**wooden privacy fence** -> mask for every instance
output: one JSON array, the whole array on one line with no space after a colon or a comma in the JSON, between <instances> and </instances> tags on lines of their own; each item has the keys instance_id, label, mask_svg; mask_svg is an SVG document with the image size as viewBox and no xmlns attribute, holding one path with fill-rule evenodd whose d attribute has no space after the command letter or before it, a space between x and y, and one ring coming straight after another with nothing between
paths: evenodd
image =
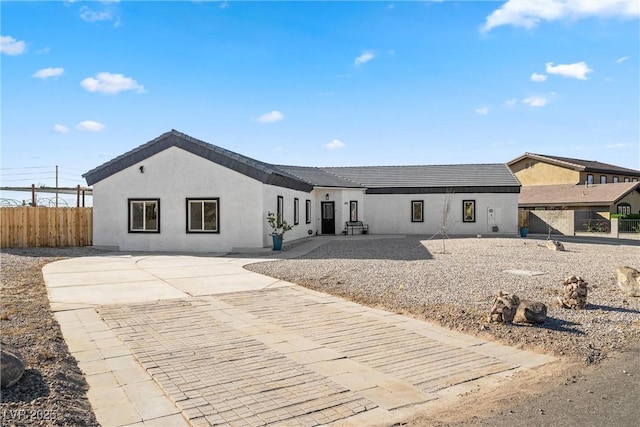
<instances>
[{"instance_id":1,"label":"wooden privacy fence","mask_svg":"<svg viewBox=\"0 0 640 427\"><path fill-rule=\"evenodd\" d=\"M92 208L53 208L24 206L26 207L6 207L0 208L0 235L2 248L49 247L65 247L88 246L92 245L93 224L92 217Z\"/></svg>"}]
</instances>

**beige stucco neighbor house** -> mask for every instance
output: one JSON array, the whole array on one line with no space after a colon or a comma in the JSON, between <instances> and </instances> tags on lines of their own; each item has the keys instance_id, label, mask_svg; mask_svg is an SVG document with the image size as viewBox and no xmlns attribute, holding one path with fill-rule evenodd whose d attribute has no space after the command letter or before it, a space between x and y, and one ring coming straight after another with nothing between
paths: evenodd
<instances>
[{"instance_id":1,"label":"beige stucco neighbor house","mask_svg":"<svg viewBox=\"0 0 640 427\"><path fill-rule=\"evenodd\" d=\"M594 161L529 153L525 154L507 163L522 185L518 201L519 207L524 215L520 215L520 226L528 226L531 232L541 232L551 226L564 234L573 234L592 221L604 220L609 221L611 213L627 214L640 212L640 171ZM558 226L560 217L565 218L562 226ZM559 215L558 210L566 211L567 215ZM541 211L556 211L546 213Z\"/></svg>"},{"instance_id":2,"label":"beige stucco neighbor house","mask_svg":"<svg viewBox=\"0 0 640 427\"><path fill-rule=\"evenodd\" d=\"M287 242L311 235L342 235L347 221L363 221L371 234L436 234L445 226L448 234L469 235L492 233L516 234L517 230L517 207L520 184L505 164L408 166L354 167L308 167L273 165L241 155L172 130L84 174L88 184L93 186L93 245L127 251L224 252L271 246L270 230L266 218L268 212L280 213L294 228L284 236Z\"/></svg>"},{"instance_id":3,"label":"beige stucco neighbor house","mask_svg":"<svg viewBox=\"0 0 640 427\"><path fill-rule=\"evenodd\" d=\"M598 184L636 182L640 180L640 171L594 161L537 154L527 152L521 156L507 163L515 175L523 186L566 184Z\"/></svg>"}]
</instances>

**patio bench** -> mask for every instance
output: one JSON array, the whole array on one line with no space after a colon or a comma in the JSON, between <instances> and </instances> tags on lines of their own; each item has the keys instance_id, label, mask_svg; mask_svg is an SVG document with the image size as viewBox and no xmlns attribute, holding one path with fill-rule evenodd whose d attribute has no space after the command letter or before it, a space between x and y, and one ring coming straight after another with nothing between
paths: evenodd
<instances>
[{"instance_id":1,"label":"patio bench","mask_svg":"<svg viewBox=\"0 0 640 427\"><path fill-rule=\"evenodd\" d=\"M362 221L347 221L345 224L345 229L346 233L344 234L348 235L350 229L353 236L354 232L354 229L358 229L361 230L361 234L367 234L368 232L368 225L363 223Z\"/></svg>"}]
</instances>

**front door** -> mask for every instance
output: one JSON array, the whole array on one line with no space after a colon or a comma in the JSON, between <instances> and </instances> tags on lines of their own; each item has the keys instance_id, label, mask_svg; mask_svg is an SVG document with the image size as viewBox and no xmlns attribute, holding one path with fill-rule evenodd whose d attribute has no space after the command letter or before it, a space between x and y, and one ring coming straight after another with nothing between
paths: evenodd
<instances>
[{"instance_id":1,"label":"front door","mask_svg":"<svg viewBox=\"0 0 640 427\"><path fill-rule=\"evenodd\" d=\"M334 202L321 202L321 209L322 213L321 222L321 233L326 234L335 235L335 207Z\"/></svg>"}]
</instances>

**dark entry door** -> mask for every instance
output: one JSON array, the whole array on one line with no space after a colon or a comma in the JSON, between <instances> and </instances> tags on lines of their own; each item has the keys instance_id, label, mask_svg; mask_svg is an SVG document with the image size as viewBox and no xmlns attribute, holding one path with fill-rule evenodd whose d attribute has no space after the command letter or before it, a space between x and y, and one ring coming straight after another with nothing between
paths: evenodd
<instances>
[{"instance_id":1,"label":"dark entry door","mask_svg":"<svg viewBox=\"0 0 640 427\"><path fill-rule=\"evenodd\" d=\"M334 202L321 202L321 208L322 212L321 221L321 234L335 234L335 207Z\"/></svg>"}]
</instances>

